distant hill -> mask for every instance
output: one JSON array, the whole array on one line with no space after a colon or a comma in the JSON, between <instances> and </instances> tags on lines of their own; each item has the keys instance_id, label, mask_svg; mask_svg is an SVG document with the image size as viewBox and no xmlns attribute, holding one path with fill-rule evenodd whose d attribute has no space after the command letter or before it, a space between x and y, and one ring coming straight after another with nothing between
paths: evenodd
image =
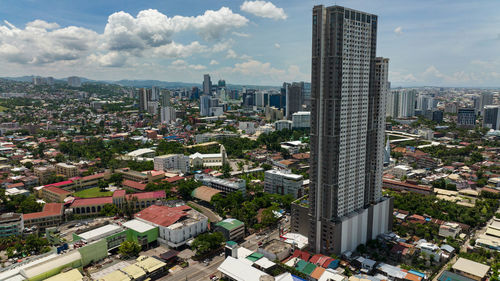
<instances>
[{"instance_id":1,"label":"distant hill","mask_svg":"<svg viewBox=\"0 0 500 281\"><path fill-rule=\"evenodd\" d=\"M96 80L88 79L84 77L80 77L82 83L96 83L111 84L115 84L127 87L136 87L140 88L142 87L149 88L155 86L162 88L188 88L197 87L202 88L202 85L198 83L176 82L171 82L155 80L127 80L125 79L117 81L108 81ZM240 89L244 87L248 89L265 89L274 88L279 89L279 86L268 86L248 85L228 84L227 86L232 89ZM31 76L11 77L0 77L0 78L10 80L22 82L32 82L33 77L36 77L32 75ZM58 79L54 78L56 83L66 83L67 78L62 78Z\"/></svg>"}]
</instances>

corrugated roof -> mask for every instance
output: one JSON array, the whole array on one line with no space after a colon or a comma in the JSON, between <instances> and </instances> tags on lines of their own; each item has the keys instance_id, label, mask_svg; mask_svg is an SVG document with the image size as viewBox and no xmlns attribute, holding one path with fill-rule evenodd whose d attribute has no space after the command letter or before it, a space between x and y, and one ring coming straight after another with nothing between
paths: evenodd
<instances>
[{"instance_id":1,"label":"corrugated roof","mask_svg":"<svg viewBox=\"0 0 500 281\"><path fill-rule=\"evenodd\" d=\"M134 264L133 264L126 267L119 269L134 279L138 279L146 275L146 272L141 268Z\"/></svg>"},{"instance_id":2,"label":"corrugated roof","mask_svg":"<svg viewBox=\"0 0 500 281\"><path fill-rule=\"evenodd\" d=\"M71 206L74 207L87 206L98 205L111 204L113 203L112 199L113 200L111 196L107 196L109 197L88 198L83 198L77 199L73 202Z\"/></svg>"},{"instance_id":3,"label":"corrugated roof","mask_svg":"<svg viewBox=\"0 0 500 281\"><path fill-rule=\"evenodd\" d=\"M188 216L187 212L184 211L191 209L190 207L185 205L180 207L171 207L153 205L135 214L135 217L144 220L151 222L155 224L167 227L173 224L183 217Z\"/></svg>"},{"instance_id":4,"label":"corrugated roof","mask_svg":"<svg viewBox=\"0 0 500 281\"><path fill-rule=\"evenodd\" d=\"M82 275L78 269L74 269L63 273L58 274L52 277L45 279L45 281L79 281L83 280L83 276Z\"/></svg>"},{"instance_id":5,"label":"corrugated roof","mask_svg":"<svg viewBox=\"0 0 500 281\"><path fill-rule=\"evenodd\" d=\"M322 276L325 271L325 268L320 267L316 267L310 275L313 278L318 279Z\"/></svg>"},{"instance_id":6,"label":"corrugated roof","mask_svg":"<svg viewBox=\"0 0 500 281\"><path fill-rule=\"evenodd\" d=\"M473 275L471 276L476 276L482 278L486 275L490 268L491 267L480 263L479 263L463 258L459 258L455 264L451 267L455 270L457 270Z\"/></svg>"},{"instance_id":7,"label":"corrugated roof","mask_svg":"<svg viewBox=\"0 0 500 281\"><path fill-rule=\"evenodd\" d=\"M217 223L216 226L219 226L224 228L230 231L244 224L244 223L236 219L230 218Z\"/></svg>"},{"instance_id":8,"label":"corrugated roof","mask_svg":"<svg viewBox=\"0 0 500 281\"><path fill-rule=\"evenodd\" d=\"M130 281L131 279L124 273L118 270L116 270L106 275L99 279L99 281Z\"/></svg>"},{"instance_id":9,"label":"corrugated roof","mask_svg":"<svg viewBox=\"0 0 500 281\"><path fill-rule=\"evenodd\" d=\"M197 188L192 191L191 196L204 201L209 202L210 202L213 196L219 193L221 193L221 191L207 186L201 186Z\"/></svg>"}]
</instances>

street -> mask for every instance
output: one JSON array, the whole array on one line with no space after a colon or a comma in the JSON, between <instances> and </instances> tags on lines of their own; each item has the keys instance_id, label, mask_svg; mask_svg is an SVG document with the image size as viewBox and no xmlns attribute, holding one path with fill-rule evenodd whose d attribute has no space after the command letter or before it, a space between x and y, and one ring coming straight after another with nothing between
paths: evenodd
<instances>
[{"instance_id":1,"label":"street","mask_svg":"<svg viewBox=\"0 0 500 281\"><path fill-rule=\"evenodd\" d=\"M170 273L166 276L158 280L179 281L186 281L184 280L194 281L209 280L209 278L212 274L216 274L218 266L224 261L224 256L215 256L212 260L208 266L206 266L202 263L193 261L190 261L190 266L180 271L174 273Z\"/></svg>"}]
</instances>

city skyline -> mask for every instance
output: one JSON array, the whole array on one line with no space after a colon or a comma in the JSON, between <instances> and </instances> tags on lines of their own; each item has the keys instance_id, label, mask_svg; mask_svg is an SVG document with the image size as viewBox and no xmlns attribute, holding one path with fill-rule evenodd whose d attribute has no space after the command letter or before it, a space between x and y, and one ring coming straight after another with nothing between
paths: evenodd
<instances>
[{"instance_id":1,"label":"city skyline","mask_svg":"<svg viewBox=\"0 0 500 281\"><path fill-rule=\"evenodd\" d=\"M111 1L104 3L93 2L67 3L56 1L33 2L3 1L0 11L0 62L7 67L0 69L0 76L9 77L29 75L52 76L60 78L72 75L100 80L143 79L200 83L203 74L210 73L214 81L222 78L233 84L280 85L285 81L310 81L310 49L311 21L308 16L313 5L322 2L278 1L185 1L181 3L148 2L147 6L141 3ZM367 1L337 1L337 5L345 5L355 9L371 11L381 17L378 37L379 55L392 58L389 79L393 86L456 86L497 87L500 75L497 71L500 61L495 51L500 43L500 34L494 27L500 20L495 13L500 5L489 0L480 3L456 2L451 5L445 2L425 1L410 4L387 0L374 3Z\"/></svg>"}]
</instances>

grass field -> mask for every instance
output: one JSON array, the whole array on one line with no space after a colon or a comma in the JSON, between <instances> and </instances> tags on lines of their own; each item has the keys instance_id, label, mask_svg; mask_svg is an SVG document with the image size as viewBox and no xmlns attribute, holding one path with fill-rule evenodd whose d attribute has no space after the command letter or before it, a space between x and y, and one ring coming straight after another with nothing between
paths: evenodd
<instances>
[{"instance_id":1,"label":"grass field","mask_svg":"<svg viewBox=\"0 0 500 281\"><path fill-rule=\"evenodd\" d=\"M109 191L103 192L102 193L98 187L94 187L94 188L87 189L79 191L75 193L74 192L74 196L82 198L102 197L110 196L114 193Z\"/></svg>"},{"instance_id":2,"label":"grass field","mask_svg":"<svg viewBox=\"0 0 500 281\"><path fill-rule=\"evenodd\" d=\"M2 112L8 109L8 108L0 105L0 112Z\"/></svg>"}]
</instances>

